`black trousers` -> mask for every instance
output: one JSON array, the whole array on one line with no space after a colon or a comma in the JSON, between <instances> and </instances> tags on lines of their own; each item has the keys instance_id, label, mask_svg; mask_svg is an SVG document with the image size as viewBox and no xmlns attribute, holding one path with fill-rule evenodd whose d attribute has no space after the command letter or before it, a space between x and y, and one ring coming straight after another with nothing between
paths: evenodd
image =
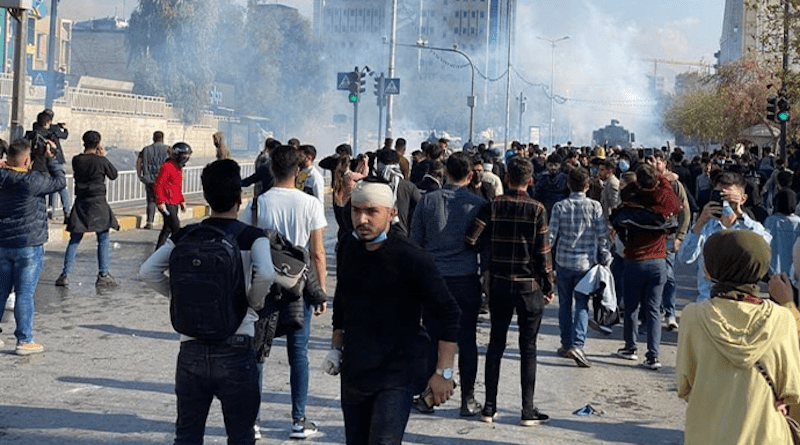
<instances>
[{"instance_id":1,"label":"black trousers","mask_svg":"<svg viewBox=\"0 0 800 445\"><path fill-rule=\"evenodd\" d=\"M166 212L162 213L163 219L163 225L161 231L160 231L156 249L162 246L171 235L180 229L180 223L178 211L180 206L173 204L166 204Z\"/></svg>"},{"instance_id":2,"label":"black trousers","mask_svg":"<svg viewBox=\"0 0 800 445\"><path fill-rule=\"evenodd\" d=\"M534 290L531 282L514 282L493 278L491 288L490 309L491 329L485 364L486 396L485 407L496 412L498 387L501 360L506 346L508 329L515 310L519 327L519 339L522 406L523 415L536 409L533 402L536 377L537 357L537 338L541 323L544 306L544 296L539 289Z\"/></svg>"}]
</instances>

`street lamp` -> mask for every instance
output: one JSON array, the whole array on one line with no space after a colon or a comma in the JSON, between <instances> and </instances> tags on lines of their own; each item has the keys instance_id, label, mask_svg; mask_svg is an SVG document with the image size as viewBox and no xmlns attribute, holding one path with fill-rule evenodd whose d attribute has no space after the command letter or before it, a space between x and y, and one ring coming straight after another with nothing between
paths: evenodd
<instances>
[{"instance_id":1,"label":"street lamp","mask_svg":"<svg viewBox=\"0 0 800 445\"><path fill-rule=\"evenodd\" d=\"M551 70L550 93L550 108L549 131L549 145L552 149L553 145L553 124L554 104L554 100L555 96L553 88L554 80L554 54L555 44L562 41L566 40L570 38L569 36L565 36L557 39L551 39L543 37L537 37L538 39L546 41L551 44Z\"/></svg>"},{"instance_id":2,"label":"street lamp","mask_svg":"<svg viewBox=\"0 0 800 445\"><path fill-rule=\"evenodd\" d=\"M469 134L469 142L472 143L474 124L474 118L475 96L474 92L475 84L475 67L470 57L465 53L457 48L457 45L453 45L453 48L441 48L428 46L428 41L420 39L414 45L397 43L395 44L399 46L436 51L453 52L465 57L469 64L471 69L471 87L470 94L467 99L467 104L470 109Z\"/></svg>"}]
</instances>

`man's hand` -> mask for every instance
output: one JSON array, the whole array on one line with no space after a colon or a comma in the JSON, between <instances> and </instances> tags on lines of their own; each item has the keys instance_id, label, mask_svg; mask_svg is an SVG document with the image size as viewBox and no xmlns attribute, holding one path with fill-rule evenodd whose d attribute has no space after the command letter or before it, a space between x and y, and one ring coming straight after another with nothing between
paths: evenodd
<instances>
[{"instance_id":1,"label":"man's hand","mask_svg":"<svg viewBox=\"0 0 800 445\"><path fill-rule=\"evenodd\" d=\"M770 298L781 306L787 303L792 302L794 298L792 286L787 276L783 273L773 275L770 280L768 286Z\"/></svg>"},{"instance_id":2,"label":"man's hand","mask_svg":"<svg viewBox=\"0 0 800 445\"><path fill-rule=\"evenodd\" d=\"M555 293L551 291L551 292L546 295L545 296L545 304L549 304L554 300L555 294Z\"/></svg>"},{"instance_id":3,"label":"man's hand","mask_svg":"<svg viewBox=\"0 0 800 445\"><path fill-rule=\"evenodd\" d=\"M166 205L167 204L161 203L159 204L157 204L157 210L161 213L163 214L167 212Z\"/></svg>"},{"instance_id":4,"label":"man's hand","mask_svg":"<svg viewBox=\"0 0 800 445\"><path fill-rule=\"evenodd\" d=\"M452 396L455 386L453 380L447 380L442 376L437 373L434 373L429 380L428 385L431 390L433 398L434 405L437 406L444 404Z\"/></svg>"},{"instance_id":5,"label":"man's hand","mask_svg":"<svg viewBox=\"0 0 800 445\"><path fill-rule=\"evenodd\" d=\"M342 351L338 349L331 349L326 356L323 361L321 365L322 370L326 373L333 376L338 375L341 369Z\"/></svg>"},{"instance_id":6,"label":"man's hand","mask_svg":"<svg viewBox=\"0 0 800 445\"><path fill-rule=\"evenodd\" d=\"M100 156L105 157L106 153L106 152L103 146L99 145L98 145L95 152L96 154L96 155Z\"/></svg>"},{"instance_id":7,"label":"man's hand","mask_svg":"<svg viewBox=\"0 0 800 445\"><path fill-rule=\"evenodd\" d=\"M181 202L179 205L180 209L182 212L186 212L187 207L185 202Z\"/></svg>"},{"instance_id":8,"label":"man's hand","mask_svg":"<svg viewBox=\"0 0 800 445\"><path fill-rule=\"evenodd\" d=\"M672 252L678 252L682 244L682 239L675 238L673 244Z\"/></svg>"},{"instance_id":9,"label":"man's hand","mask_svg":"<svg viewBox=\"0 0 800 445\"><path fill-rule=\"evenodd\" d=\"M704 225L713 218L717 219L721 216L722 212L722 205L719 204L713 201L709 201L703 208L694 225L693 230L696 234L700 234Z\"/></svg>"},{"instance_id":10,"label":"man's hand","mask_svg":"<svg viewBox=\"0 0 800 445\"><path fill-rule=\"evenodd\" d=\"M323 302L322 304L314 306L314 316L318 316L326 312L327 308L327 302Z\"/></svg>"}]
</instances>

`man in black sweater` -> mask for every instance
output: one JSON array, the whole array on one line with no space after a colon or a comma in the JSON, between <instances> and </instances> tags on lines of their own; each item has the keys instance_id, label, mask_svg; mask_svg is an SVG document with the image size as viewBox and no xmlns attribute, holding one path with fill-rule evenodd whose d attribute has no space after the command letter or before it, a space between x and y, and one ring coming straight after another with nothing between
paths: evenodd
<instances>
[{"instance_id":1,"label":"man in black sweater","mask_svg":"<svg viewBox=\"0 0 800 445\"><path fill-rule=\"evenodd\" d=\"M444 404L453 393L453 364L459 325L459 308L430 257L404 237L389 233L390 223L396 212L393 193L388 184L369 178L358 183L351 197L354 236L346 236L341 242L337 255L337 284L333 306L333 324L332 349L323 363L323 370L333 375L342 372L341 396L347 444L401 444L412 402L412 394L425 388L426 378L430 405ZM417 359L424 361L427 356L425 336L419 324L422 304L437 319L442 329L439 337L436 373L422 376L422 385L415 385L415 372L426 369Z\"/></svg>"}]
</instances>

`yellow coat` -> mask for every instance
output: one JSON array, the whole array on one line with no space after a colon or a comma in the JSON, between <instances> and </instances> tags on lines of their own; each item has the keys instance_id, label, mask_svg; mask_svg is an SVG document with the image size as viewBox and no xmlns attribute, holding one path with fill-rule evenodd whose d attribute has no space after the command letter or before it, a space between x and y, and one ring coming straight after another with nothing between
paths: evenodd
<instances>
[{"instance_id":1,"label":"yellow coat","mask_svg":"<svg viewBox=\"0 0 800 445\"><path fill-rule=\"evenodd\" d=\"M754 366L755 361L761 362L774 381L780 395L788 403L794 405L800 402L800 352L795 318L788 309L766 302L760 305L717 298L713 298L685 306L682 313L676 364L676 374L679 396L688 402L685 429L685 445L752 445L791 444L789 429L781 413L775 409L775 398L765 379Z\"/></svg>"}]
</instances>

